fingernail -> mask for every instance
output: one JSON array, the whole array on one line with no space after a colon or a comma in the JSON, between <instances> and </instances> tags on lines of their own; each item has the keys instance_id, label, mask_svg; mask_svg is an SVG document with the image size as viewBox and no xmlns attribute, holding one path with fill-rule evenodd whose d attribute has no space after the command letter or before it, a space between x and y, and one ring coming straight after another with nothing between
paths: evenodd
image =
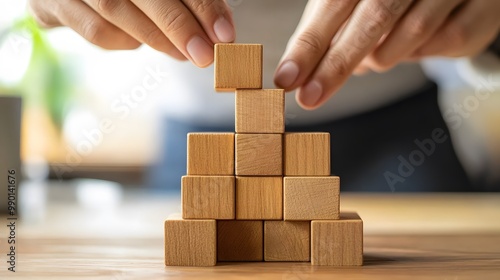
<instances>
[{"instance_id":1,"label":"fingernail","mask_svg":"<svg viewBox=\"0 0 500 280\"><path fill-rule=\"evenodd\" d=\"M213 58L213 49L205 40L198 36L194 36L187 44L187 51L196 65L203 67L208 65L212 62Z\"/></svg>"},{"instance_id":2,"label":"fingernail","mask_svg":"<svg viewBox=\"0 0 500 280\"><path fill-rule=\"evenodd\" d=\"M235 34L233 25L225 18L224 17L220 17L214 24L214 31L219 41L224 42L232 42L235 38Z\"/></svg>"},{"instance_id":3,"label":"fingernail","mask_svg":"<svg viewBox=\"0 0 500 280\"><path fill-rule=\"evenodd\" d=\"M299 102L308 107L312 107L316 105L322 95L322 90L323 92L322 85L317 81L313 80L306 85L300 90L299 97Z\"/></svg>"},{"instance_id":4,"label":"fingernail","mask_svg":"<svg viewBox=\"0 0 500 280\"><path fill-rule=\"evenodd\" d=\"M283 87L287 88L293 85L293 84L296 80L299 74L299 68L297 64L293 61L285 61L280 67L275 75L275 83L280 86Z\"/></svg>"}]
</instances>

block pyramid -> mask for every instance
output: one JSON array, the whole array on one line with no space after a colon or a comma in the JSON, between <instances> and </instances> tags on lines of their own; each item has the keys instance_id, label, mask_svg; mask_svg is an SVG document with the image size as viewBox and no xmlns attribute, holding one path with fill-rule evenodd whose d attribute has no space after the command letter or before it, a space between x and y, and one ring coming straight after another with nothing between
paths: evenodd
<instances>
[{"instance_id":1,"label":"block pyramid","mask_svg":"<svg viewBox=\"0 0 500 280\"><path fill-rule=\"evenodd\" d=\"M165 222L165 266L214 266L217 262L276 261L310 262L314 265L343 266L355 266L363 264L363 223L357 213L340 213L340 177L330 175L330 133L285 133L285 93L283 89L262 89L262 66L263 46L256 44L216 44L215 49L215 88L219 91L234 91L236 103L235 133L188 133L187 175L182 178L181 194L182 200L182 216L168 218Z\"/></svg>"}]
</instances>

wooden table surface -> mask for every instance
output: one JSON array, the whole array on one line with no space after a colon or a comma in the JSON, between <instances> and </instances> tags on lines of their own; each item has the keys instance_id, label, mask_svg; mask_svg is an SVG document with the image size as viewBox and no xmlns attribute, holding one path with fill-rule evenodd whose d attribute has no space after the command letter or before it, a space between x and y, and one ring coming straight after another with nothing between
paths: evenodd
<instances>
[{"instance_id":1,"label":"wooden table surface","mask_svg":"<svg viewBox=\"0 0 500 280\"><path fill-rule=\"evenodd\" d=\"M180 210L179 197L126 193L123 200L113 207L86 205L80 200L47 199L43 210L33 211L36 215L25 214L16 230L17 246L16 274L7 271L5 238L8 233L2 228L0 248L1 258L0 269L0 279L218 279L279 279L294 280L317 279L402 279L500 279L500 194L342 194L342 209L357 209L364 220L365 230L364 251L365 263L364 267L314 267L307 263L224 263L211 268L165 267L163 263L163 244L162 233L163 221L169 214Z\"/></svg>"}]
</instances>

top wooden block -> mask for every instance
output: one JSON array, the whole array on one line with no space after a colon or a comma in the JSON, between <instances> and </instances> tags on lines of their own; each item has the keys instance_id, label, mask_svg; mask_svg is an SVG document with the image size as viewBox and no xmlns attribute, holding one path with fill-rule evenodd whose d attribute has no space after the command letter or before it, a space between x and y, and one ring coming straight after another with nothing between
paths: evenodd
<instances>
[{"instance_id":1,"label":"top wooden block","mask_svg":"<svg viewBox=\"0 0 500 280\"><path fill-rule=\"evenodd\" d=\"M263 47L259 44L216 44L214 52L215 62L215 74L214 83L216 91L233 91L237 89L258 89L262 88L262 65Z\"/></svg>"},{"instance_id":2,"label":"top wooden block","mask_svg":"<svg viewBox=\"0 0 500 280\"><path fill-rule=\"evenodd\" d=\"M234 170L235 166L234 149L235 133L189 133L188 136L187 159L187 175L234 175Z\"/></svg>"}]
</instances>

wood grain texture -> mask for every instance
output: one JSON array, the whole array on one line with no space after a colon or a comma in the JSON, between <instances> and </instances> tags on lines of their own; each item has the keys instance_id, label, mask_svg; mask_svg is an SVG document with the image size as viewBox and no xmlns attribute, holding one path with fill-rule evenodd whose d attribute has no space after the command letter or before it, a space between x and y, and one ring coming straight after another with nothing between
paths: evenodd
<instances>
[{"instance_id":1,"label":"wood grain texture","mask_svg":"<svg viewBox=\"0 0 500 280\"><path fill-rule=\"evenodd\" d=\"M163 267L162 240L155 237L101 238L76 238L70 235L66 238L59 239L49 238L27 238L19 235L18 252L22 259L19 263L18 272L13 273L6 270L7 263L0 272L0 279L32 280L37 279L57 280L108 279L144 279L153 280L180 279L197 280L201 279L234 280L252 279L267 280L321 280L344 279L369 280L467 280L500 279L500 234L475 234L469 235L458 232L450 234L440 235L415 234L366 236L364 240L365 246L364 266L349 267L313 266L308 262L303 263L291 262L254 262L250 263L230 262L221 263L214 267L199 268L174 266ZM445 204L441 211L447 211ZM44 225L37 222L39 227Z\"/></svg>"},{"instance_id":2,"label":"wood grain texture","mask_svg":"<svg viewBox=\"0 0 500 280\"><path fill-rule=\"evenodd\" d=\"M182 217L185 219L234 219L235 215L235 176L182 176L182 183L181 191L182 203Z\"/></svg>"},{"instance_id":3,"label":"wood grain texture","mask_svg":"<svg viewBox=\"0 0 500 280\"><path fill-rule=\"evenodd\" d=\"M216 263L216 220L184 220L176 218L172 218L165 221L165 266L214 266Z\"/></svg>"},{"instance_id":4,"label":"wood grain texture","mask_svg":"<svg viewBox=\"0 0 500 280\"><path fill-rule=\"evenodd\" d=\"M330 133L284 133L284 176L329 176L331 171L330 168Z\"/></svg>"},{"instance_id":5,"label":"wood grain texture","mask_svg":"<svg viewBox=\"0 0 500 280\"><path fill-rule=\"evenodd\" d=\"M214 83L216 91L233 91L236 89L257 89L262 88L262 66L263 46L259 44L216 44L214 50L215 72Z\"/></svg>"},{"instance_id":6,"label":"wood grain texture","mask_svg":"<svg viewBox=\"0 0 500 280\"><path fill-rule=\"evenodd\" d=\"M264 261L301 261L308 262L310 259L310 222L274 221L264 221Z\"/></svg>"},{"instance_id":7,"label":"wood grain texture","mask_svg":"<svg viewBox=\"0 0 500 280\"><path fill-rule=\"evenodd\" d=\"M235 115L235 127L236 133L284 133L285 127L285 94L283 89L262 89L260 90L236 90Z\"/></svg>"},{"instance_id":8,"label":"wood grain texture","mask_svg":"<svg viewBox=\"0 0 500 280\"><path fill-rule=\"evenodd\" d=\"M244 175L257 176L261 175L266 176L271 176L282 175L282 134L236 134L236 143L235 147L236 151L236 161L235 163L236 175Z\"/></svg>"},{"instance_id":9,"label":"wood grain texture","mask_svg":"<svg viewBox=\"0 0 500 280\"><path fill-rule=\"evenodd\" d=\"M217 221L217 238L218 250L217 248L218 261L263 261L263 221Z\"/></svg>"},{"instance_id":10,"label":"wood grain texture","mask_svg":"<svg viewBox=\"0 0 500 280\"><path fill-rule=\"evenodd\" d=\"M236 219L241 220L281 220L283 216L282 204L283 196L283 181L282 177L238 177L236 179Z\"/></svg>"},{"instance_id":11,"label":"wood grain texture","mask_svg":"<svg viewBox=\"0 0 500 280\"><path fill-rule=\"evenodd\" d=\"M346 213L342 212L340 216L340 220L316 221L311 221L311 261L312 265L341 266L359 266L363 264L363 222L357 213L350 212Z\"/></svg>"},{"instance_id":12,"label":"wood grain texture","mask_svg":"<svg viewBox=\"0 0 500 280\"><path fill-rule=\"evenodd\" d=\"M22 217L23 221L17 225L16 254L19 260L16 273L8 272L6 262L0 272L0 279L42 279L71 280L94 279L101 280L113 278L159 280L170 279L250 279L257 276L259 280L291 279L316 280L347 279L392 280L400 279L453 280L500 279L500 224L496 222L500 216L500 193L346 193L342 195L342 207L358 210L363 220L364 242L364 267L353 267L313 266L309 263L285 262L228 262L212 267L203 268L174 266L164 267L164 222L166 216L180 209L179 197L175 195L160 196L156 193L124 188L124 198L118 208L97 215L95 210L75 203L74 185L66 181L58 182L48 181L47 202L44 209L44 218L39 218L37 211L24 211ZM7 254L6 247L7 228L2 225L0 244L3 254ZM3 221L8 217L0 216Z\"/></svg>"},{"instance_id":13,"label":"wood grain texture","mask_svg":"<svg viewBox=\"0 0 500 280\"><path fill-rule=\"evenodd\" d=\"M339 218L340 200L340 180L338 176L329 176L325 177L284 177L284 220L319 220L324 219L331 220Z\"/></svg>"},{"instance_id":14,"label":"wood grain texture","mask_svg":"<svg viewBox=\"0 0 500 280\"><path fill-rule=\"evenodd\" d=\"M234 175L234 133L188 133L187 160L187 175Z\"/></svg>"}]
</instances>

